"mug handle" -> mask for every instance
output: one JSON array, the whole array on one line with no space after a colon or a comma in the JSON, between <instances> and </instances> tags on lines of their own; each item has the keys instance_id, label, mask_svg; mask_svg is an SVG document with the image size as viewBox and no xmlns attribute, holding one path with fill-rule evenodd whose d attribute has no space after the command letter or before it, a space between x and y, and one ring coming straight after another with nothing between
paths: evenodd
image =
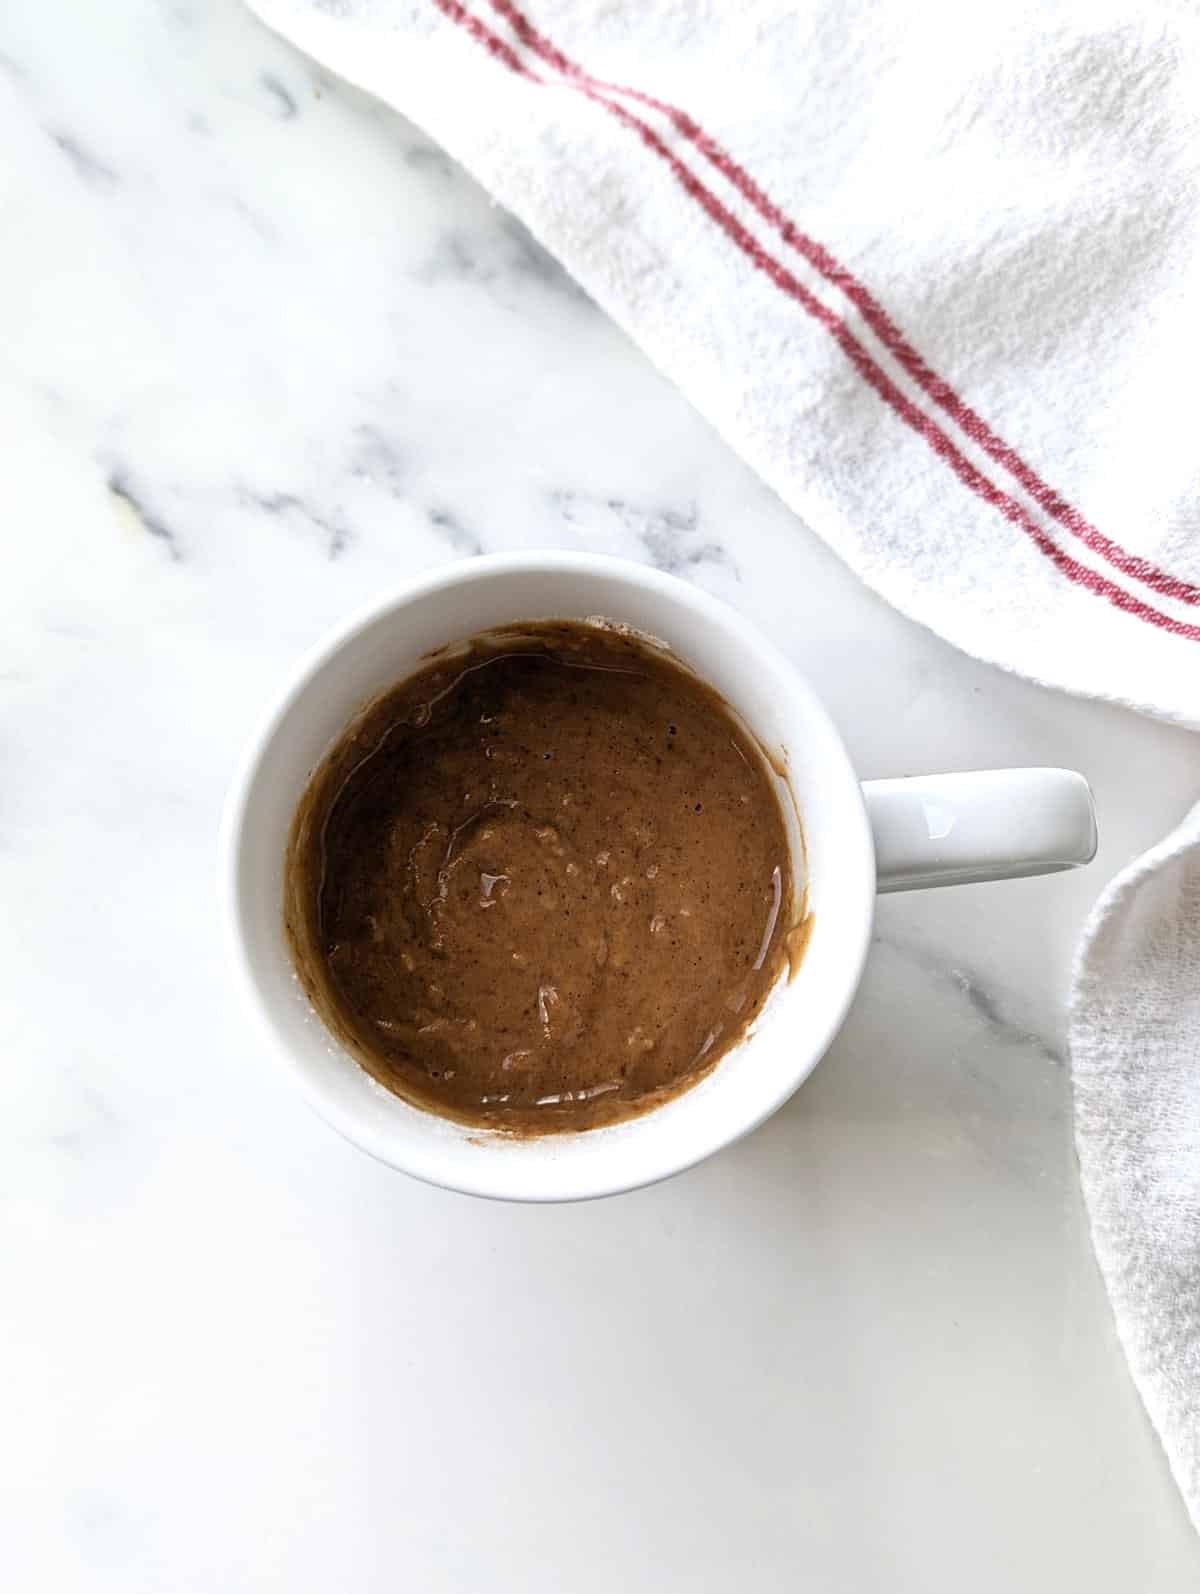
<instances>
[{"instance_id":1,"label":"mug handle","mask_svg":"<svg viewBox=\"0 0 1200 1594\"><path fill-rule=\"evenodd\" d=\"M1052 768L994 770L868 781L862 787L875 843L879 892L884 892L1039 875L1078 867L1091 861L1096 852L1097 834L1093 798L1088 782L1077 772Z\"/></svg>"}]
</instances>

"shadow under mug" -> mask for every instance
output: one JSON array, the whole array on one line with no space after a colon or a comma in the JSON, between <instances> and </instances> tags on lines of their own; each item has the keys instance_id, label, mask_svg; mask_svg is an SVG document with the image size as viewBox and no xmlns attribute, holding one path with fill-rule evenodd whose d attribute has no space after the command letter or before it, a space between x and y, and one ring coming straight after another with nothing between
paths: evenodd
<instances>
[{"instance_id":1,"label":"shadow under mug","mask_svg":"<svg viewBox=\"0 0 1200 1594\"><path fill-rule=\"evenodd\" d=\"M774 645L730 607L676 578L624 560L579 553L529 552L476 558L430 572L371 605L309 654L253 739L227 802L223 831L223 889L234 963L268 1041L318 1112L352 1141L381 1160L420 1178L467 1193L529 1201L579 1200L647 1185L696 1163L756 1127L795 1091L827 1050L855 994L869 946L876 892L1033 875L1084 865L1096 852L1092 797L1083 776L1059 769L1011 769L860 783L832 721L804 677ZM607 619L657 640L722 696L768 754L783 786L782 805L790 826L797 901L804 890L813 922L806 953L792 980L779 982L750 1032L695 1086L643 1116L596 1129L523 1139L452 1122L406 1102L380 1085L338 1044L312 1010L295 976L283 930L283 863L289 824L309 775L358 709L419 667L425 654L498 626L539 619Z\"/></svg>"}]
</instances>

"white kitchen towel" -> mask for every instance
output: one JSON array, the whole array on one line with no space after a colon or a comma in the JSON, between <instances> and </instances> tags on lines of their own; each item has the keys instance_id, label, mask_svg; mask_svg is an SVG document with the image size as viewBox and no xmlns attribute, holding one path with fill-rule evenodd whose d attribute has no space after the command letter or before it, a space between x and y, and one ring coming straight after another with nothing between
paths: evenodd
<instances>
[{"instance_id":1,"label":"white kitchen towel","mask_svg":"<svg viewBox=\"0 0 1200 1594\"><path fill-rule=\"evenodd\" d=\"M1200 1494L1200 828L1199 804L1175 833L1115 879L1092 914L1076 968L1070 1028L1077 1143L1093 1238L1128 1358L1198 1527Z\"/></svg>"},{"instance_id":2,"label":"white kitchen towel","mask_svg":"<svg viewBox=\"0 0 1200 1594\"><path fill-rule=\"evenodd\" d=\"M1195 379L1200 320L1200 17L1190 0L1040 0L1022 7L862 0L251 0L264 19L333 69L413 117L512 209L792 506L881 595L968 652L1035 679L1200 727L1200 466ZM1181 999L1200 975L1200 906L1193 826L1118 882L1095 918L1080 957L1073 1018L1078 1143L1098 1250L1134 1373L1200 1523L1200 1246L1194 1241L1200 1138L1200 1004Z\"/></svg>"}]
</instances>

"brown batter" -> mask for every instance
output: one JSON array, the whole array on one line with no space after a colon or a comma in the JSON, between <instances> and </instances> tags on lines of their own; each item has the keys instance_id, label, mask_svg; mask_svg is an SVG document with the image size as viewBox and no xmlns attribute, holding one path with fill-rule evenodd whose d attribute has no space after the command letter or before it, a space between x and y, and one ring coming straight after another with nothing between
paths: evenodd
<instances>
[{"instance_id":1,"label":"brown batter","mask_svg":"<svg viewBox=\"0 0 1200 1594\"><path fill-rule=\"evenodd\" d=\"M293 823L288 851L285 918L298 972L319 1014L378 1080L402 1096L447 1117L527 1134L590 1127L642 1112L693 1084L739 1039L788 961L787 938L795 920L787 834L770 772L718 696L646 644L594 626L537 622L490 635L399 685L360 715L312 777Z\"/></svg>"}]
</instances>

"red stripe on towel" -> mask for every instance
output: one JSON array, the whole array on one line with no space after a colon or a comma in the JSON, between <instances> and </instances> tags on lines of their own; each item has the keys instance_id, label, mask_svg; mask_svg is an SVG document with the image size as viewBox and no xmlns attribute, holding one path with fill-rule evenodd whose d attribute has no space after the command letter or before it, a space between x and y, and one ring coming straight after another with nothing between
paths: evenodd
<instances>
[{"instance_id":1,"label":"red stripe on towel","mask_svg":"<svg viewBox=\"0 0 1200 1594\"><path fill-rule=\"evenodd\" d=\"M921 437L967 487L1024 532L1066 578L1105 599L1119 609L1182 639L1200 641L1200 626L1183 622L1154 608L1104 576L1077 561L1056 544L1026 509L971 463L942 428L906 397L837 313L827 307L754 238L718 198L676 155L648 123L608 96L615 88L596 83L545 40L509 0L488 0L527 45L562 74L590 100L607 110L668 165L677 181L756 267L833 336L851 363L883 401ZM532 77L511 47L454 0L433 0L434 4L512 70ZM659 108L660 104L628 90L632 97ZM1180 587L1200 595L1200 590L1178 582Z\"/></svg>"},{"instance_id":2,"label":"red stripe on towel","mask_svg":"<svg viewBox=\"0 0 1200 1594\"><path fill-rule=\"evenodd\" d=\"M527 69L514 49L503 39L472 14L457 0L433 0L434 4L451 20L465 29L467 33L512 71L535 82L541 81Z\"/></svg>"},{"instance_id":3,"label":"red stripe on towel","mask_svg":"<svg viewBox=\"0 0 1200 1594\"><path fill-rule=\"evenodd\" d=\"M853 303L875 334L921 390L943 408L981 450L1010 473L1049 516L1119 570L1164 595L1189 604L1200 603L1200 587L1173 576L1142 557L1130 553L1100 531L1048 484L932 369L866 287L819 242L798 228L733 157L685 111L642 91L590 76L541 33L511 0L488 0L494 11L509 23L517 37L532 51L566 77L606 95L619 93L666 116L673 124L779 234L782 239Z\"/></svg>"}]
</instances>

